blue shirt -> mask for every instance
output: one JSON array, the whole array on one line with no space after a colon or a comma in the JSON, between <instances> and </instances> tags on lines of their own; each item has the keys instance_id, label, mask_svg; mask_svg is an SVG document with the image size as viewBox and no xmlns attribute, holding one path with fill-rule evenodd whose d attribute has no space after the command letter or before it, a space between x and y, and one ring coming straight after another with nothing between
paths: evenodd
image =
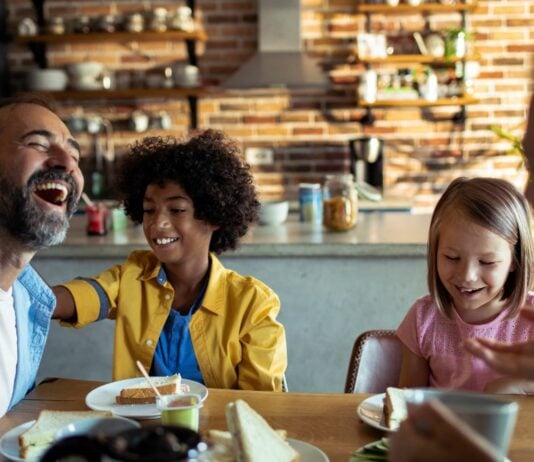
<instances>
[{"instance_id":1,"label":"blue shirt","mask_svg":"<svg viewBox=\"0 0 534 462\"><path fill-rule=\"evenodd\" d=\"M51 290L34 269L28 265L21 273L13 285L13 296L16 320L17 340L17 362L14 388L9 407L11 408L24 398L27 393L34 387L37 373L44 349L50 326L51 319L56 303L55 297Z\"/></svg>"},{"instance_id":2,"label":"blue shirt","mask_svg":"<svg viewBox=\"0 0 534 462\"><path fill-rule=\"evenodd\" d=\"M183 315L175 310L171 310L157 344L151 369L151 375L158 376L167 376L179 373L183 378L195 381L204 384L203 379L194 350L189 329L189 326L192 316L201 305L206 290L209 277L207 276L203 282L199 294L191 306L187 314ZM166 281L166 275L162 266L157 281L161 283ZM209 275L211 264L210 260L210 266L207 273Z\"/></svg>"}]
</instances>

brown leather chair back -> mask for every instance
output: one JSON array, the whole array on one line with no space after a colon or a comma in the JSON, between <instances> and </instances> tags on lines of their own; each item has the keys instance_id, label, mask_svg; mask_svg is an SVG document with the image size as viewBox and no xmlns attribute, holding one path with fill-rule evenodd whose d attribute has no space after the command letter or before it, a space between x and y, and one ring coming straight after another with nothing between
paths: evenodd
<instances>
[{"instance_id":1,"label":"brown leather chair back","mask_svg":"<svg viewBox=\"0 0 534 462\"><path fill-rule=\"evenodd\" d=\"M354 344L346 378L345 393L383 393L388 386L398 386L402 359L402 344L395 334L395 330L371 330L363 333L357 337Z\"/></svg>"}]
</instances>

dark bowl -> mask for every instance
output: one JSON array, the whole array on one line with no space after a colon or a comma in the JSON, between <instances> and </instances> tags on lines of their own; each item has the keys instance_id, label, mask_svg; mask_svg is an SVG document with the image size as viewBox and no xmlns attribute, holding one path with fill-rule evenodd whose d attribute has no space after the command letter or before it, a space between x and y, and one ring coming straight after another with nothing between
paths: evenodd
<instances>
[{"instance_id":1,"label":"dark bowl","mask_svg":"<svg viewBox=\"0 0 534 462\"><path fill-rule=\"evenodd\" d=\"M53 445L44 455L40 462L57 462L75 460L82 462L100 462L104 460L109 460L125 462L163 462L186 461L197 456L206 449L206 444L201 442L200 434L187 428L169 425L155 425L141 428L137 428L124 431L110 437L85 435L63 438Z\"/></svg>"},{"instance_id":2,"label":"dark bowl","mask_svg":"<svg viewBox=\"0 0 534 462\"><path fill-rule=\"evenodd\" d=\"M169 425L157 425L138 429L133 429L122 432L109 440L107 446L107 452L110 457L127 462L160 462L185 461L191 456L197 455L203 447L199 447L201 439L198 433L187 428Z\"/></svg>"}]
</instances>

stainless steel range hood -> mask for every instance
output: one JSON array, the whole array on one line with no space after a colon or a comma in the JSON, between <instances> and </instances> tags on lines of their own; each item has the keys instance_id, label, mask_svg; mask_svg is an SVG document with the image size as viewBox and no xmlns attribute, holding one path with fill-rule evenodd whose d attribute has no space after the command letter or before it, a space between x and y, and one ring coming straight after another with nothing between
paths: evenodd
<instances>
[{"instance_id":1,"label":"stainless steel range hood","mask_svg":"<svg viewBox=\"0 0 534 462\"><path fill-rule=\"evenodd\" d=\"M259 32L257 53L238 69L239 70L221 85L225 88L299 87L311 87L326 88L328 84L328 79L316 61L305 53L302 49L301 31L300 0L258 0L258 28Z\"/></svg>"}]
</instances>

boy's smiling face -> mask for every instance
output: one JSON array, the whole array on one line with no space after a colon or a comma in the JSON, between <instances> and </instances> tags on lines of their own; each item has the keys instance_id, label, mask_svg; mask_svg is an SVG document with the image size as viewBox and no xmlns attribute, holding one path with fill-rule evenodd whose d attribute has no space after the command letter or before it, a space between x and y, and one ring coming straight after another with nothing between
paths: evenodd
<instances>
[{"instance_id":1,"label":"boy's smiling face","mask_svg":"<svg viewBox=\"0 0 534 462\"><path fill-rule=\"evenodd\" d=\"M143 202L143 228L146 239L157 257L162 263L171 264L185 263L192 258L205 258L208 254L212 234L219 227L194 218L195 211L193 201L179 184L171 181L166 181L163 185L151 184L146 189Z\"/></svg>"}]
</instances>

